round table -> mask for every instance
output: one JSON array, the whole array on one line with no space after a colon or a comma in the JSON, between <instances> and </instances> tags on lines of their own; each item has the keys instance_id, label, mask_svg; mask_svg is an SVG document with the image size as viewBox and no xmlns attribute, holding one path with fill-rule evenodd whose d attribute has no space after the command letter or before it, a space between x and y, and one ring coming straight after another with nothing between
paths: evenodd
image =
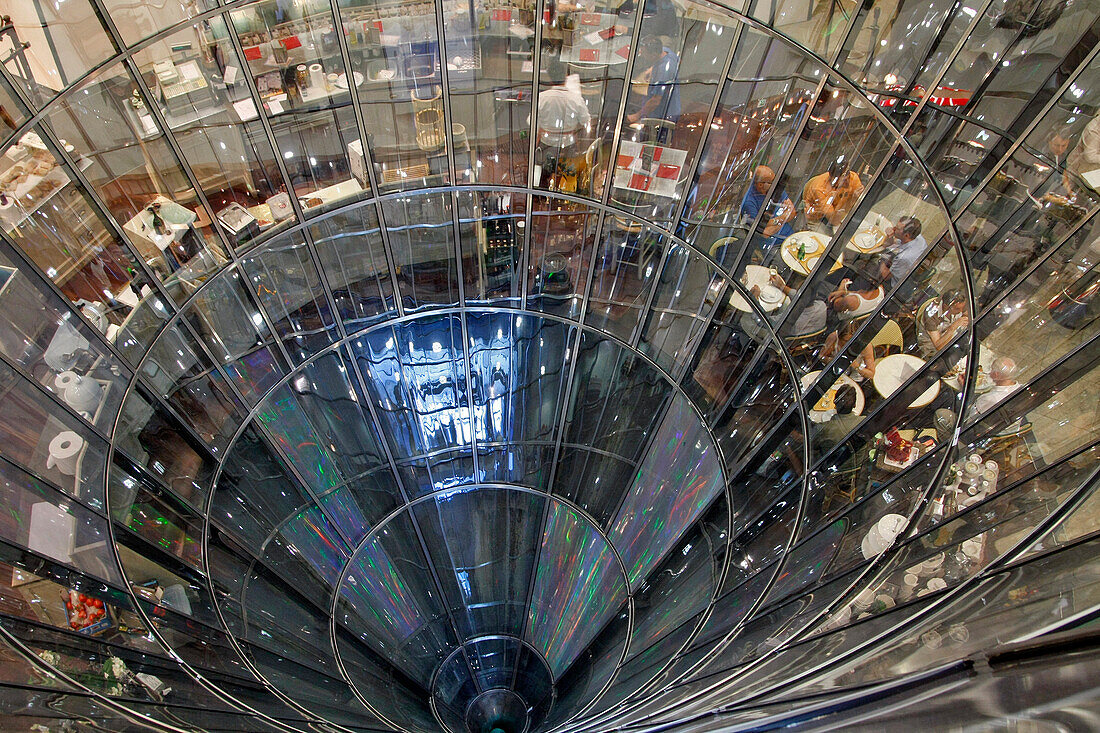
<instances>
[{"instance_id":1,"label":"round table","mask_svg":"<svg viewBox=\"0 0 1100 733\"><path fill-rule=\"evenodd\" d=\"M810 274L826 250L830 240L827 235L810 231L795 232L786 238L781 245L781 256L784 263L796 274L805 276ZM841 253L831 268L830 273L843 266L843 253ZM805 245L806 256L804 260L799 260L797 253L800 245Z\"/></svg>"},{"instance_id":2,"label":"round table","mask_svg":"<svg viewBox=\"0 0 1100 733\"><path fill-rule=\"evenodd\" d=\"M852 414L861 415L865 406L865 397L860 384L845 374L836 380L826 393L834 391L844 384L850 385L856 390L856 400ZM809 412L809 416L812 422L819 423L826 422L834 416L836 410L818 410L816 404ZM820 374L820 369L803 375L800 380L801 385L804 391L810 387Z\"/></svg>"},{"instance_id":3,"label":"round table","mask_svg":"<svg viewBox=\"0 0 1100 733\"><path fill-rule=\"evenodd\" d=\"M750 292L755 285L760 287L762 297L758 299L758 304L764 312L774 311L789 301L788 297L780 290L769 283L772 272L769 268L757 265L747 265L740 281ZM729 301L730 305L739 310L749 312L753 309L736 289L731 295ZM775 292L779 294L778 298L774 297ZM774 296L769 298L768 294Z\"/></svg>"},{"instance_id":4,"label":"round table","mask_svg":"<svg viewBox=\"0 0 1100 733\"><path fill-rule=\"evenodd\" d=\"M923 359L909 354L894 354L877 361L873 383L880 395L887 398L897 391L906 380L926 363ZM940 388L940 380L936 380L916 399L908 407L913 408L919 408L928 405L938 396Z\"/></svg>"}]
</instances>

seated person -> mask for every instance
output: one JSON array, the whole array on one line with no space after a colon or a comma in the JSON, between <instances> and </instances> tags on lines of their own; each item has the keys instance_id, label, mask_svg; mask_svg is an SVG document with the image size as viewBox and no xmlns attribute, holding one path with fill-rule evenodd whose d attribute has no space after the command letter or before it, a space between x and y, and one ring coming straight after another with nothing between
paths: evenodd
<instances>
[{"instance_id":1,"label":"seated person","mask_svg":"<svg viewBox=\"0 0 1100 733\"><path fill-rule=\"evenodd\" d=\"M910 216L900 217L897 223L886 232L887 242L883 254L884 277L888 279L888 286L892 289L897 287L916 267L927 248L927 243L921 234L922 225L919 219Z\"/></svg>"},{"instance_id":2,"label":"seated person","mask_svg":"<svg viewBox=\"0 0 1100 733\"><path fill-rule=\"evenodd\" d=\"M859 323L849 320L841 328L830 333L827 338L819 354L821 361L827 364L851 339L859 328ZM851 365L848 372L852 379L857 382L873 379L877 364L872 346L868 343L861 351L859 356Z\"/></svg>"},{"instance_id":3,"label":"seated person","mask_svg":"<svg viewBox=\"0 0 1100 733\"><path fill-rule=\"evenodd\" d=\"M813 441L822 454L827 452L839 443L858 426L862 418L854 413L857 397L856 389L851 384L843 384L837 389L834 399L834 404L836 415L823 424L822 428L813 436Z\"/></svg>"},{"instance_id":4,"label":"seated person","mask_svg":"<svg viewBox=\"0 0 1100 733\"><path fill-rule=\"evenodd\" d=\"M864 188L857 174L851 170L842 158L831 164L826 172L813 177L805 185L803 196L807 225L823 225L830 231L841 223L854 206L863 192Z\"/></svg>"},{"instance_id":5,"label":"seated person","mask_svg":"<svg viewBox=\"0 0 1100 733\"><path fill-rule=\"evenodd\" d=\"M961 329L966 327L969 321L966 311L966 300L961 291L952 290L927 302L916 315L917 344L923 358L929 359L948 345Z\"/></svg>"},{"instance_id":6,"label":"seated person","mask_svg":"<svg viewBox=\"0 0 1100 733\"><path fill-rule=\"evenodd\" d=\"M990 377L994 384L992 388L977 398L973 404L973 414L978 415L986 413L1023 386L1014 378L1017 371L1016 365L1012 359L999 357L992 362L990 370Z\"/></svg>"},{"instance_id":7,"label":"seated person","mask_svg":"<svg viewBox=\"0 0 1100 733\"><path fill-rule=\"evenodd\" d=\"M767 166L761 165L755 169L752 184L742 200L740 212L743 221L750 224L755 220L762 208L767 208L757 231L757 237L763 236L762 249L768 250L777 246L795 231L789 223L795 216L795 206L785 190L778 190L769 198L769 193L775 178L773 170Z\"/></svg>"},{"instance_id":8,"label":"seated person","mask_svg":"<svg viewBox=\"0 0 1100 733\"><path fill-rule=\"evenodd\" d=\"M882 284L870 289L850 291L851 279L842 280L839 287L828 296L828 304L841 320L848 320L872 313L882 304L885 294Z\"/></svg>"},{"instance_id":9,"label":"seated person","mask_svg":"<svg viewBox=\"0 0 1100 733\"><path fill-rule=\"evenodd\" d=\"M655 36L647 36L638 43L638 52L635 64L635 79L648 82L646 97L637 111L627 115L627 121L632 124L644 119L660 119L673 123L670 127L674 128L681 112L681 107L678 77L679 57L673 50L667 47ZM659 132L656 142L663 144L668 142L668 128L662 128Z\"/></svg>"}]
</instances>

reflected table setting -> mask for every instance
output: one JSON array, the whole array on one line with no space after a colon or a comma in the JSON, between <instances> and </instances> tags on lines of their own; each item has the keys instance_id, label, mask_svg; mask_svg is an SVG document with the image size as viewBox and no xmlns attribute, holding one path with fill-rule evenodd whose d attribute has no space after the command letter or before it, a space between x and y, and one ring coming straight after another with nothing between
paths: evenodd
<instances>
[{"instance_id":1,"label":"reflected table setting","mask_svg":"<svg viewBox=\"0 0 1100 733\"><path fill-rule=\"evenodd\" d=\"M818 232L808 231L801 231L791 235L784 240L781 247L781 256L784 263L797 275L807 276L814 270L820 258L826 251L830 238L826 235ZM829 270L833 272L843 266L843 252ZM803 251L801 258L798 254L801 247Z\"/></svg>"},{"instance_id":2,"label":"reflected table setting","mask_svg":"<svg viewBox=\"0 0 1100 733\"><path fill-rule=\"evenodd\" d=\"M652 144L629 141L622 141L616 157L613 184L614 188L670 198L676 198L677 184L684 172L687 152L683 150Z\"/></svg>"},{"instance_id":3,"label":"reflected table setting","mask_svg":"<svg viewBox=\"0 0 1100 733\"><path fill-rule=\"evenodd\" d=\"M572 44L563 46L559 59L564 63L581 67L595 67L622 64L626 63L630 53L630 29L619 21L618 15L613 14L580 12L571 15L575 25L572 37Z\"/></svg>"},{"instance_id":4,"label":"reflected table setting","mask_svg":"<svg viewBox=\"0 0 1100 733\"><path fill-rule=\"evenodd\" d=\"M856 390L856 401L852 414L861 415L865 406L865 396L860 384L846 374L840 376L826 392L814 405L808 413L811 422L818 423L824 423L836 415L834 400L837 391L841 385L850 385ZM816 380L820 374L820 369L803 375L800 380L803 390L809 388Z\"/></svg>"},{"instance_id":5,"label":"reflected table setting","mask_svg":"<svg viewBox=\"0 0 1100 733\"><path fill-rule=\"evenodd\" d=\"M740 281L750 293L754 287L759 287L760 294L757 300L760 307L764 312L771 312L788 303L789 299L783 291L770 284L770 278L773 273L771 269L757 265L747 265ZM729 303L736 309L747 312L752 311L751 307L738 291L734 291L730 296Z\"/></svg>"},{"instance_id":6,"label":"reflected table setting","mask_svg":"<svg viewBox=\"0 0 1100 733\"><path fill-rule=\"evenodd\" d=\"M848 250L861 254L873 254L883 251L887 242L886 231L893 227L893 223L883 215L871 211L860 224L856 231L846 245Z\"/></svg>"},{"instance_id":7,"label":"reflected table setting","mask_svg":"<svg viewBox=\"0 0 1100 733\"><path fill-rule=\"evenodd\" d=\"M885 357L877 362L873 383L876 389L882 397L888 398L895 392L915 373L927 363L921 358L908 354L894 354ZM910 408L920 408L928 405L938 396L941 382L937 380L909 405Z\"/></svg>"},{"instance_id":8,"label":"reflected table setting","mask_svg":"<svg viewBox=\"0 0 1100 733\"><path fill-rule=\"evenodd\" d=\"M992 364L996 356L989 348L983 345L979 345L979 368L975 382L975 392L979 394L989 391L994 385L989 375ZM956 391L961 391L967 377L967 369L968 357L964 356L957 362L955 366L942 377L942 381Z\"/></svg>"}]
</instances>

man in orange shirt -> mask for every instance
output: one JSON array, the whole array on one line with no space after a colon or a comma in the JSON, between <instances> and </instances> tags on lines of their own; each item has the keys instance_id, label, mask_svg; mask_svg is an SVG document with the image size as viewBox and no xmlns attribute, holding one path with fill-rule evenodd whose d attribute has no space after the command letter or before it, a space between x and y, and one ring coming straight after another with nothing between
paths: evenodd
<instances>
[{"instance_id":1,"label":"man in orange shirt","mask_svg":"<svg viewBox=\"0 0 1100 733\"><path fill-rule=\"evenodd\" d=\"M864 189L858 175L849 168L842 158L831 164L827 172L813 177L806 183L803 195L807 224L825 223L831 228L840 225L845 217L855 205Z\"/></svg>"}]
</instances>

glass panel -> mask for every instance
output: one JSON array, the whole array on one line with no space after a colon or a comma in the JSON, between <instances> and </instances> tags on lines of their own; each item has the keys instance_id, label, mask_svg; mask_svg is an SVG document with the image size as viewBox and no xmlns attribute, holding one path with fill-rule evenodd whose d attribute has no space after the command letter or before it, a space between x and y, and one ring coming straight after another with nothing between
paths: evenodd
<instances>
[{"instance_id":1,"label":"glass panel","mask_svg":"<svg viewBox=\"0 0 1100 733\"><path fill-rule=\"evenodd\" d=\"M398 286L406 311L430 305L457 303L459 299L451 199L448 193L423 193L410 196L383 200L383 216L386 223L398 278Z\"/></svg>"},{"instance_id":2,"label":"glass panel","mask_svg":"<svg viewBox=\"0 0 1100 733\"><path fill-rule=\"evenodd\" d=\"M517 6L494 8L488 4L472 7L453 2L446 5L445 15L451 15L444 27L452 142L459 182L525 185L529 144L528 134L532 91L531 39L534 33L534 14ZM417 142L428 138L420 133L421 117L413 116L418 131ZM414 108L422 103L414 88Z\"/></svg>"},{"instance_id":3,"label":"glass panel","mask_svg":"<svg viewBox=\"0 0 1100 733\"><path fill-rule=\"evenodd\" d=\"M350 563L337 600L336 620L366 646L399 666L404 673L427 687L430 682L432 673L457 642L443 605L433 585L427 562L421 551L411 516L404 512L389 522L382 533L371 536L358 550Z\"/></svg>"},{"instance_id":4,"label":"glass panel","mask_svg":"<svg viewBox=\"0 0 1100 733\"><path fill-rule=\"evenodd\" d=\"M210 282L193 301L186 315L212 355L224 363L237 362L229 370L230 377L235 379L240 390L250 402L254 402L288 370L281 353L261 346L270 343L271 336L266 321L248 293L252 284L237 271L231 270Z\"/></svg>"},{"instance_id":5,"label":"glass panel","mask_svg":"<svg viewBox=\"0 0 1100 733\"><path fill-rule=\"evenodd\" d=\"M0 490L6 509L0 523L0 538L50 561L63 563L121 588L123 583L108 543L109 534L105 518L13 465L0 461Z\"/></svg>"},{"instance_id":6,"label":"glass panel","mask_svg":"<svg viewBox=\"0 0 1100 733\"><path fill-rule=\"evenodd\" d=\"M584 295L592 254L592 244L598 217L595 211L575 203L536 195L533 199L528 246L528 269L527 274L528 308L576 319L580 312L580 298Z\"/></svg>"},{"instance_id":7,"label":"glass panel","mask_svg":"<svg viewBox=\"0 0 1100 733\"><path fill-rule=\"evenodd\" d=\"M30 44L28 48L20 49L5 60L4 66L18 84L23 87L36 105L42 106L59 92L116 52L92 5L88 0L76 0L70 4L10 2L4 4L4 14L10 16L18 42L11 45Z\"/></svg>"},{"instance_id":8,"label":"glass panel","mask_svg":"<svg viewBox=\"0 0 1100 733\"><path fill-rule=\"evenodd\" d=\"M103 509L103 486L107 447L104 441L92 432L86 425L62 410L48 397L37 390L22 376L5 364L0 364L0 381L5 399L0 400L0 455L61 488L68 494L99 510Z\"/></svg>"},{"instance_id":9,"label":"glass panel","mask_svg":"<svg viewBox=\"0 0 1100 733\"><path fill-rule=\"evenodd\" d=\"M0 185L5 190L0 205L0 225L9 234L14 245L23 251L72 303L95 310L92 318L104 332L112 325L123 325L130 311L149 290L149 283L134 260L130 250L118 242L99 217L86 192L71 176L37 132L26 132L0 159ZM78 167L86 170L92 162L83 153L73 153Z\"/></svg>"},{"instance_id":10,"label":"glass panel","mask_svg":"<svg viewBox=\"0 0 1100 733\"><path fill-rule=\"evenodd\" d=\"M430 559L439 575L446 601L454 616L460 636L466 639L483 634L521 635L526 618L526 604L546 500L533 494L514 491L475 489L450 492L415 506L413 513L424 536Z\"/></svg>"},{"instance_id":11,"label":"glass panel","mask_svg":"<svg viewBox=\"0 0 1100 733\"><path fill-rule=\"evenodd\" d=\"M543 547L535 573L535 583L530 602L526 638L547 659L556 679L577 658L624 601L628 591L626 581L610 547L595 527L564 505L554 502L550 508L542 541Z\"/></svg>"},{"instance_id":12,"label":"glass panel","mask_svg":"<svg viewBox=\"0 0 1100 733\"><path fill-rule=\"evenodd\" d=\"M204 230L198 215L203 211L189 182L149 107L152 102L143 96L125 66L116 64L82 82L77 92L51 108L47 121L55 134L82 155L77 164L114 219L120 224L132 248L171 289L179 300L191 293L210 271L225 262L225 253L208 225Z\"/></svg>"},{"instance_id":13,"label":"glass panel","mask_svg":"<svg viewBox=\"0 0 1100 733\"><path fill-rule=\"evenodd\" d=\"M337 339L332 313L309 248L299 237L279 237L242 260L242 268L258 300L263 306L275 330L283 340L285 348L295 362L299 363Z\"/></svg>"},{"instance_id":14,"label":"glass panel","mask_svg":"<svg viewBox=\"0 0 1100 733\"><path fill-rule=\"evenodd\" d=\"M677 395L654 432L652 440L608 532L626 567L632 588L636 588L684 531L724 489L723 473L709 432L701 425L686 399Z\"/></svg>"},{"instance_id":15,"label":"glass panel","mask_svg":"<svg viewBox=\"0 0 1100 733\"><path fill-rule=\"evenodd\" d=\"M279 2L259 2L231 13L234 30L239 38L248 67L274 131L280 154L291 178L291 195L297 196L309 216L361 195L365 182L361 155L354 152L359 136L350 105L349 77L337 44L336 24L327 1L310 0L287 8ZM360 71L353 71L350 80L362 85L364 77Z\"/></svg>"},{"instance_id":16,"label":"glass panel","mask_svg":"<svg viewBox=\"0 0 1100 733\"><path fill-rule=\"evenodd\" d=\"M167 328L149 350L147 359L142 368L147 383L174 408L176 412L207 445L214 454L224 451L240 424L242 407L231 392L224 379L200 345L177 321Z\"/></svg>"},{"instance_id":17,"label":"glass panel","mask_svg":"<svg viewBox=\"0 0 1100 733\"><path fill-rule=\"evenodd\" d=\"M324 276L333 295L339 315L347 332L352 333L375 322L384 313L392 312L396 307L393 287L374 206L361 206L335 215L311 225L312 236Z\"/></svg>"},{"instance_id":18,"label":"glass panel","mask_svg":"<svg viewBox=\"0 0 1100 733\"><path fill-rule=\"evenodd\" d=\"M203 612L207 623L217 626L218 622L209 606L208 595L195 573L202 574L202 519L196 507L181 502L154 482L124 465L126 461L116 458L109 475L110 514L116 523L116 547L127 552L123 566L132 582L144 582L140 574L150 571L151 577L164 579L156 585L165 588L169 600L162 603L180 612L191 616L192 606ZM163 567L149 570L142 564L147 559L175 568L176 572L195 579L197 584L193 587L180 576L167 574ZM176 584L182 585L180 591L170 591L166 588ZM128 548L139 548L140 555ZM184 592L185 598L179 598L178 592ZM126 528L134 534L128 536ZM204 605L200 609L199 597ZM180 562L188 567L181 569Z\"/></svg>"},{"instance_id":19,"label":"glass panel","mask_svg":"<svg viewBox=\"0 0 1100 733\"><path fill-rule=\"evenodd\" d=\"M637 220L623 216L615 215L606 217L602 243L598 243L603 256L593 275L588 311L584 319L587 324L627 341L643 315L642 311L657 278L664 252L669 243L668 237Z\"/></svg>"},{"instance_id":20,"label":"glass panel","mask_svg":"<svg viewBox=\"0 0 1100 733\"><path fill-rule=\"evenodd\" d=\"M441 56L434 5L428 2L403 4L380 0L339 0L339 6L353 66L357 66L361 74L358 96L378 185L382 192L443 184L450 180L448 152L453 149L459 182L472 180L473 174L469 139L479 140L489 120L471 116L470 106L478 97L460 98L460 93L474 87L477 73L491 63L511 63L507 54L490 61L472 34L470 7L457 6L449 13L455 33L445 44L451 108L452 135L448 135L442 93ZM361 140L352 144L361 152ZM475 110L486 109L475 102ZM447 145L453 134L453 148Z\"/></svg>"},{"instance_id":21,"label":"glass panel","mask_svg":"<svg viewBox=\"0 0 1100 733\"><path fill-rule=\"evenodd\" d=\"M197 211L203 223L195 225L207 231L216 227L232 245L247 244L255 235L292 224L295 217L270 143L259 120L247 85L239 83L238 74L243 65L230 44L224 18L214 17L149 45L134 55L134 59L186 161L198 181L217 221L212 224L205 211ZM137 27L128 25L119 31L134 33ZM155 20L165 21L160 11ZM144 12L135 7L130 13Z\"/></svg>"},{"instance_id":22,"label":"glass panel","mask_svg":"<svg viewBox=\"0 0 1100 733\"><path fill-rule=\"evenodd\" d=\"M714 266L697 254L677 245L672 245L656 285L657 290L641 332L639 348L668 372L673 372L690 354L716 302L721 283Z\"/></svg>"},{"instance_id":23,"label":"glass panel","mask_svg":"<svg viewBox=\"0 0 1100 733\"><path fill-rule=\"evenodd\" d=\"M184 429L177 418L139 390L135 389L128 394L119 419L119 430L114 445L141 466L146 469L179 497L197 507L203 506L215 468L215 463L205 447Z\"/></svg>"},{"instance_id":24,"label":"glass panel","mask_svg":"<svg viewBox=\"0 0 1100 733\"><path fill-rule=\"evenodd\" d=\"M476 421L485 423L485 442L503 442L552 441L558 422L563 389L570 359L567 354L574 330L558 322L508 314L467 316L467 330L470 340L469 358Z\"/></svg>"},{"instance_id":25,"label":"glass panel","mask_svg":"<svg viewBox=\"0 0 1100 733\"><path fill-rule=\"evenodd\" d=\"M6 322L0 332L0 350L13 362L102 430L111 431L130 374L87 327L71 314L65 303L52 292L32 273L18 271L18 264L0 250L0 312Z\"/></svg>"},{"instance_id":26,"label":"glass panel","mask_svg":"<svg viewBox=\"0 0 1100 733\"><path fill-rule=\"evenodd\" d=\"M124 42L129 46L144 38L215 6L214 0L174 0L158 6L144 6L135 4L127 0L101 0L103 6L107 11ZM207 51L205 44L208 38L201 34L196 25L193 35L182 33L177 35L173 44L165 49L175 54L184 54L196 50Z\"/></svg>"}]
</instances>

